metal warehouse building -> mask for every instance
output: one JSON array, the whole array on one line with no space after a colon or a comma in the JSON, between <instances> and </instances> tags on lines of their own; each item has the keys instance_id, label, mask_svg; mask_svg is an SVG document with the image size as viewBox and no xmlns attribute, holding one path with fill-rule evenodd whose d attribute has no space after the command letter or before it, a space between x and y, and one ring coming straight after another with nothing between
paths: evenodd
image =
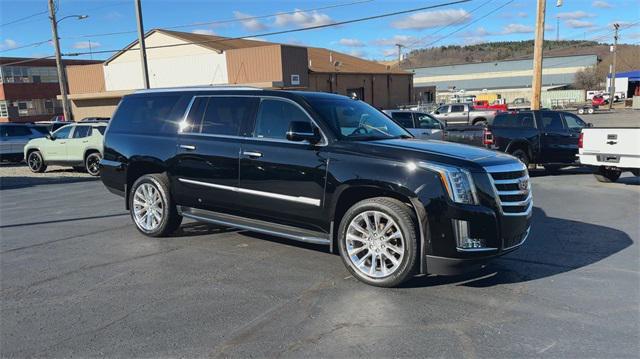
<instances>
[{"instance_id":1,"label":"metal warehouse building","mask_svg":"<svg viewBox=\"0 0 640 359\"><path fill-rule=\"evenodd\" d=\"M293 89L330 92L348 95L355 93L363 100L379 108L389 108L411 102L413 73L400 70L392 70L388 66L326 49L282 44L262 41L227 38L215 36L155 29L145 34L145 40L150 84L151 88L237 84L273 89ZM134 41L102 64L87 66L69 66L67 70L74 119L92 116L110 116L122 96L143 87L138 41Z\"/></svg>"},{"instance_id":2,"label":"metal warehouse building","mask_svg":"<svg viewBox=\"0 0 640 359\"><path fill-rule=\"evenodd\" d=\"M533 73L533 59L524 59L522 60L513 60L418 68L411 69L414 73L414 83L415 91L434 85L439 96L463 92L467 95L473 95L490 92L500 94L502 98L530 97L530 92ZM543 73L542 80L543 90L565 87L573 83L576 72L595 65L599 62L597 55L581 55L577 56L548 57L543 59Z\"/></svg>"}]
</instances>

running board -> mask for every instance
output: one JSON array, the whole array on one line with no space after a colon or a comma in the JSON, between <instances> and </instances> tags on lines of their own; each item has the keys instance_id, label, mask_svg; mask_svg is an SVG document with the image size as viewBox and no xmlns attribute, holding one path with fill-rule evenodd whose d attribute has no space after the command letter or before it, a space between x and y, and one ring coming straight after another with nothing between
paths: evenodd
<instances>
[{"instance_id":1,"label":"running board","mask_svg":"<svg viewBox=\"0 0 640 359\"><path fill-rule=\"evenodd\" d=\"M330 245L331 242L327 233L313 231L285 225L279 224L227 214L182 206L178 206L178 211L182 216L193 219L197 221L206 222L236 228L252 231L299 241L316 244Z\"/></svg>"}]
</instances>

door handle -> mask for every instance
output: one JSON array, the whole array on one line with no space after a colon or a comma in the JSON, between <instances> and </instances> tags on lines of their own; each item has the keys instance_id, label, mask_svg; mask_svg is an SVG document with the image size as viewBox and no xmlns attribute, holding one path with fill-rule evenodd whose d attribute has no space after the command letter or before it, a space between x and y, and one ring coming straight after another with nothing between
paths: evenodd
<instances>
[{"instance_id":1,"label":"door handle","mask_svg":"<svg viewBox=\"0 0 640 359\"><path fill-rule=\"evenodd\" d=\"M263 154L259 152L247 151L243 151L242 155L253 158L259 158L263 156Z\"/></svg>"},{"instance_id":2,"label":"door handle","mask_svg":"<svg viewBox=\"0 0 640 359\"><path fill-rule=\"evenodd\" d=\"M58 142L61 144L66 144L66 141L60 141L62 142Z\"/></svg>"},{"instance_id":3,"label":"door handle","mask_svg":"<svg viewBox=\"0 0 640 359\"><path fill-rule=\"evenodd\" d=\"M192 145L186 145L182 144L178 146L180 147L180 148L188 151L192 151L196 149L196 146Z\"/></svg>"},{"instance_id":4,"label":"door handle","mask_svg":"<svg viewBox=\"0 0 640 359\"><path fill-rule=\"evenodd\" d=\"M88 143L90 141L87 140L85 140L81 142L85 143Z\"/></svg>"}]
</instances>

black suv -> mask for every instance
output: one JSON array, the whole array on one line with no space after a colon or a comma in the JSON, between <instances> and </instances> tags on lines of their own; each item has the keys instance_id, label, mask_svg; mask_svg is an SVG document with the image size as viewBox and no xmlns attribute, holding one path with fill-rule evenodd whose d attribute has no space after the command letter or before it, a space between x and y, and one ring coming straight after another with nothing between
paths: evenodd
<instances>
[{"instance_id":1,"label":"black suv","mask_svg":"<svg viewBox=\"0 0 640 359\"><path fill-rule=\"evenodd\" d=\"M134 222L141 232L150 236L167 236L179 227L183 217L329 246L331 251L338 251L350 272L361 281L378 286L396 286L416 273L454 274L482 266L491 258L508 252L520 246L529 234L532 203L527 169L513 156L474 147L437 141L420 141L381 112L361 101L338 95L324 93L279 91L227 87L144 90L124 97L112 119L105 135L101 179L110 191L124 196Z\"/></svg>"}]
</instances>

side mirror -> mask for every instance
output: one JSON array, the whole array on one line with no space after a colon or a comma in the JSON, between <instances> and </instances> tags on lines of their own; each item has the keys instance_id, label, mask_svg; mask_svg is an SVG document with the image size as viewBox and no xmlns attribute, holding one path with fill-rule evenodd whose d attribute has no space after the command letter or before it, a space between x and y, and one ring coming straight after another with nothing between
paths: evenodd
<instances>
[{"instance_id":1,"label":"side mirror","mask_svg":"<svg viewBox=\"0 0 640 359\"><path fill-rule=\"evenodd\" d=\"M48 134L44 137L49 140L53 140L55 139L52 134Z\"/></svg>"},{"instance_id":2,"label":"side mirror","mask_svg":"<svg viewBox=\"0 0 640 359\"><path fill-rule=\"evenodd\" d=\"M593 123L588 123L587 122L586 127L593 127Z\"/></svg>"},{"instance_id":3,"label":"side mirror","mask_svg":"<svg viewBox=\"0 0 640 359\"><path fill-rule=\"evenodd\" d=\"M310 122L302 121L292 121L286 134L286 138L290 141L300 142L305 140L312 144L317 144L320 140L320 136L314 128Z\"/></svg>"}]
</instances>

